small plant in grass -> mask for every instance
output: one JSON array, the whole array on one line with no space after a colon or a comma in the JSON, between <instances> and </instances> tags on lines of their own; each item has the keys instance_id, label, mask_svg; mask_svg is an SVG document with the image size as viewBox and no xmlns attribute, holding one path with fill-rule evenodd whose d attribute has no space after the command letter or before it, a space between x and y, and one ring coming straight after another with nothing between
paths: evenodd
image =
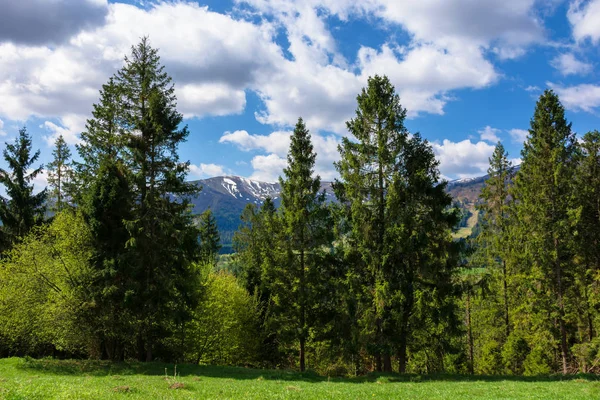
<instances>
[{"instance_id":1,"label":"small plant in grass","mask_svg":"<svg viewBox=\"0 0 600 400\"><path fill-rule=\"evenodd\" d=\"M122 393L126 393L131 391L131 388L128 386L118 386L114 388L113 389L114 392Z\"/></svg>"},{"instance_id":2,"label":"small plant in grass","mask_svg":"<svg viewBox=\"0 0 600 400\"><path fill-rule=\"evenodd\" d=\"M175 363L174 369L174 373L172 377L171 378L168 374L168 368L165 368L165 375L164 379L169 382L172 382L169 387L169 389L181 389L185 388L185 384L183 382L179 382L178 380L178 376L180 377L180 374L178 375L177 370L177 366Z\"/></svg>"}]
</instances>

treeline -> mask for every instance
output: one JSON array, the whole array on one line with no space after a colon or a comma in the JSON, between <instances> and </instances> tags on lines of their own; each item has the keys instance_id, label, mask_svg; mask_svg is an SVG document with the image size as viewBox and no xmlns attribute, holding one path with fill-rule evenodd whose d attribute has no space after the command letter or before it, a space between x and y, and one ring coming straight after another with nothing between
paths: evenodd
<instances>
[{"instance_id":1,"label":"treeline","mask_svg":"<svg viewBox=\"0 0 600 400\"><path fill-rule=\"evenodd\" d=\"M235 254L219 260L219 234L211 212L192 216L189 198L201 189L185 181L188 163L180 161L176 150L189 134L177 110L174 88L155 51L144 37L125 60L125 65L102 87L99 100L77 146L78 161L73 161L64 140L58 138L49 169L49 191L33 194L33 180L41 171L26 130L3 151L10 170L0 172L8 196L0 204L2 259L0 265L0 356L20 355L199 362L317 370L327 374L360 374L372 371L536 374L558 372L595 371L600 343L597 337L600 296L600 133L589 133L578 143L555 93L547 90L538 101L517 176L500 142L490 162L490 176L482 193L478 235L458 242L451 235L465 220L440 181L437 161L429 142L405 129L406 112L387 77L372 76L357 98L356 114L346 125L353 138L342 139L334 189L338 202L327 203L314 170L316 157L309 132L301 118L295 126L281 184L281 206L277 210L270 198L261 206L247 205L234 238Z\"/></svg>"}]
</instances>

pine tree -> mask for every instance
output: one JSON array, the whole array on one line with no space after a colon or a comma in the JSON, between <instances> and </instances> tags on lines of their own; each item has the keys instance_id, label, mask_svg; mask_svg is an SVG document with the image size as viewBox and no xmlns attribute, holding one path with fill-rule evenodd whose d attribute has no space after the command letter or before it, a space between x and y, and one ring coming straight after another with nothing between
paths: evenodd
<instances>
[{"instance_id":1,"label":"pine tree","mask_svg":"<svg viewBox=\"0 0 600 400\"><path fill-rule=\"evenodd\" d=\"M327 244L328 227L325 203L325 192L320 193L320 176L313 177L316 157L309 132L305 126L303 121L300 117L291 136L291 143L287 159L288 165L284 170L284 177L280 178L282 206L282 217L285 228L285 245L288 250L288 260L281 270L280 281L276 286L284 289L285 293L279 293L279 297L282 301L281 311L287 315L292 314L290 319L296 321L296 325L292 329L299 343L299 363L301 372L305 370L305 350L309 327L309 310L314 309L314 289L315 271L319 258L320 247Z\"/></svg>"},{"instance_id":2,"label":"pine tree","mask_svg":"<svg viewBox=\"0 0 600 400\"><path fill-rule=\"evenodd\" d=\"M210 209L200 215L200 225L199 229L200 243L200 258L201 262L216 265L218 255L221 248L219 231L217 225L216 220Z\"/></svg>"},{"instance_id":3,"label":"pine tree","mask_svg":"<svg viewBox=\"0 0 600 400\"><path fill-rule=\"evenodd\" d=\"M352 230L351 241L361 255L365 270L357 273L365 276L364 293L360 297L370 303L361 319L369 349L374 356L377 370L392 371L391 355L397 353L400 371L404 372L407 361L407 347L412 344L415 351L424 351L425 346L442 346L435 351L444 352L451 338L443 335L434 336L426 331L451 331L456 313L453 297L454 289L452 282L458 257L450 236L451 229L459 222L456 212L450 209L451 199L445 192L445 184L438 184L439 178L438 165L430 145L417 134L409 138L404 123L407 111L400 106L399 98L387 77L376 76L368 80L368 85L357 98L358 106L355 118L346 124L356 142L345 137L340 145L341 161L336 165L342 180L344 197L349 205ZM430 302L417 302L418 293L430 293ZM419 325L425 329L419 331L409 327Z\"/></svg>"},{"instance_id":4,"label":"pine tree","mask_svg":"<svg viewBox=\"0 0 600 400\"><path fill-rule=\"evenodd\" d=\"M358 105L355 118L347 123L348 130L356 138L356 142L344 137L340 146L341 160L336 166L345 185L345 194L351 204L353 233L356 244L365 262L368 275L368 285L364 290L373 293L371 323L373 349L377 370L381 372L383 355L386 370L391 370L391 357L390 339L383 331L391 312L391 305L383 290L386 284L385 270L390 250L386 245L389 241L388 235L392 228L387 203L387 197L393 185L392 179L398 168L398 162L408 135L404 122L407 111L400 106L399 98L387 77L376 76L369 79L368 84L357 97Z\"/></svg>"},{"instance_id":5,"label":"pine tree","mask_svg":"<svg viewBox=\"0 0 600 400\"><path fill-rule=\"evenodd\" d=\"M176 100L172 80L164 70L156 50L151 47L147 38L142 38L141 42L132 48L131 56L125 58L125 66L119 71L115 80L121 96L119 106L127 143L126 162L131 171L134 194L133 219L126 224L131 236L128 244L134 253L139 285L136 297L139 306L138 355L140 359L152 360L153 351L159 340L177 319L179 324L190 316L188 310L193 309L194 291L185 292L185 287L198 279L191 263L198 258L198 234L189 211L189 197L199 191L196 185L185 181L190 162L180 162L177 151L179 145L185 141L189 133L187 126L180 127L183 117L176 109Z\"/></svg>"},{"instance_id":6,"label":"pine tree","mask_svg":"<svg viewBox=\"0 0 600 400\"><path fill-rule=\"evenodd\" d=\"M90 186L97 175L101 160L108 159L124 159L126 130L124 126L123 116L122 90L113 76L107 83L101 87L99 103L93 105L92 118L87 120L86 128L81 135L81 143L75 146L82 161L75 163L74 186L82 190L77 190L72 193L73 200L78 201L79 192Z\"/></svg>"},{"instance_id":7,"label":"pine tree","mask_svg":"<svg viewBox=\"0 0 600 400\"><path fill-rule=\"evenodd\" d=\"M584 322L587 340L591 342L596 335L593 318L596 313L594 309L599 300L597 293L597 277L600 272L600 132L593 131L585 134L580 144L581 156L576 175L577 199L577 204L580 208L580 218L577 227L577 250L580 260L581 268L580 279L583 284L581 296L585 301L580 314Z\"/></svg>"},{"instance_id":8,"label":"pine tree","mask_svg":"<svg viewBox=\"0 0 600 400\"><path fill-rule=\"evenodd\" d=\"M259 210L254 204L247 204L241 216L241 225L234 235L235 258L241 269L241 278L248 293L256 297L260 307L259 319L260 323L261 344L258 355L259 359L273 366L277 366L281 360L278 334L278 321L272 317L274 305L273 283L284 261L281 249L282 222L271 198L267 197Z\"/></svg>"},{"instance_id":9,"label":"pine tree","mask_svg":"<svg viewBox=\"0 0 600 400\"><path fill-rule=\"evenodd\" d=\"M52 153L54 158L52 162L47 166L48 176L48 183L51 189L50 196L55 202L53 209L54 212L61 212L68 203L69 199L68 193L70 192L69 185L72 184L72 171L70 163L71 157L71 153L62 135L57 138L55 145L55 148Z\"/></svg>"},{"instance_id":10,"label":"pine tree","mask_svg":"<svg viewBox=\"0 0 600 400\"><path fill-rule=\"evenodd\" d=\"M570 300L566 293L573 287L574 271L573 246L573 226L574 192L573 181L576 151L575 136L571 129L571 124L566 121L564 108L553 91L547 90L539 97L530 126L528 139L524 144L521 167L516 177L514 194L517 201L517 211L522 243L521 251L525 269L531 281L527 283L531 290L530 299L535 302L534 309L539 312L538 316L541 322L536 324L542 335L553 331L554 320L558 326L557 339L561 356L562 373L567 374L569 365L568 324L566 315ZM541 341L531 338L536 342L529 359L538 366L545 363L544 359L552 358L551 352Z\"/></svg>"},{"instance_id":11,"label":"pine tree","mask_svg":"<svg viewBox=\"0 0 600 400\"><path fill-rule=\"evenodd\" d=\"M7 249L12 244L24 237L34 226L40 224L43 220L45 211L46 189L34 194L34 179L43 171L43 165L29 172L38 159L40 154L39 150L32 155L32 140L25 128L21 128L15 143L6 143L6 147L3 153L4 158L8 165L10 172L0 168L0 184L5 186L8 199L3 197L0 200L0 221L2 221L2 244L3 250Z\"/></svg>"},{"instance_id":12,"label":"pine tree","mask_svg":"<svg viewBox=\"0 0 600 400\"><path fill-rule=\"evenodd\" d=\"M89 318L92 330L96 335L102 357L117 361L122 361L128 344L131 339L130 334L132 327L131 317L134 313L130 306L132 293L136 286L134 271L130 267L131 255L126 248L126 243L129 238L129 234L122 221L130 219L133 199L127 170L121 161L105 157L99 163L96 177L82 194L82 210L89 228L93 243L94 253L90 261L93 273L93 280L88 290L93 300Z\"/></svg>"},{"instance_id":13,"label":"pine tree","mask_svg":"<svg viewBox=\"0 0 600 400\"><path fill-rule=\"evenodd\" d=\"M492 156L489 160L490 164L488 171L488 177L482 190L480 197L483 201L480 206L482 230L479 239L480 249L487 252L487 258L492 265L499 262L501 266L501 275L504 319L505 341L510 333L508 290L507 249L508 242L507 237L509 220L509 186L514 176L512 164L508 159L508 155L502 144L498 142Z\"/></svg>"}]
</instances>

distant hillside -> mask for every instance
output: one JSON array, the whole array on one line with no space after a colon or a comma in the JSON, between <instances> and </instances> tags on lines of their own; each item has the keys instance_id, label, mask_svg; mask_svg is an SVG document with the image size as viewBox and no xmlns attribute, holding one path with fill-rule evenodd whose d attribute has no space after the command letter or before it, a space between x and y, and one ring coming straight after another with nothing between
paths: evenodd
<instances>
[{"instance_id":1,"label":"distant hillside","mask_svg":"<svg viewBox=\"0 0 600 400\"><path fill-rule=\"evenodd\" d=\"M270 196L278 207L280 203L280 183L268 183L235 176L223 176L194 181L203 188L199 195L191 200L194 206L193 213L199 214L210 208L215 216L221 234L221 238L224 245L223 252L230 252L233 235L240 223L240 215L247 204L252 203L258 206L262 205L265 199ZM457 180L448 183L448 191L461 206L471 211L474 215L468 222L467 230L461 229L459 237L468 236L477 221L477 214L475 210L475 205L487 176L474 178ZM328 201L336 201L332 188L332 182L321 182L321 190L325 190Z\"/></svg>"}]
</instances>

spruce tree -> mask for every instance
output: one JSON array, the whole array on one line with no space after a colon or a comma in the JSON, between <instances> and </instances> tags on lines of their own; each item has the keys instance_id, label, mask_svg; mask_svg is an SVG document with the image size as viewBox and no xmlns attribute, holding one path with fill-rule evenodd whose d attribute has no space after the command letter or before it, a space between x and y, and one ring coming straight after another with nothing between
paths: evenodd
<instances>
[{"instance_id":1,"label":"spruce tree","mask_svg":"<svg viewBox=\"0 0 600 400\"><path fill-rule=\"evenodd\" d=\"M542 335L531 337L533 348L528 360L541 368L550 368L552 363L544 361L554 358L552 352L539 339L549 332L556 332L554 338L558 343L562 373L567 374L569 365L569 328L566 314L571 299L567 295L574 285L573 232L574 193L573 180L576 154L575 135L565 117L565 111L556 94L550 90L546 90L537 101L534 115L531 120L528 139L524 144L521 167L516 177L514 192L521 235L523 266L529 277L527 285L530 290L529 300L535 302L534 308L540 321L533 324L539 332L532 333ZM554 329L555 323L559 329Z\"/></svg>"},{"instance_id":2,"label":"spruce tree","mask_svg":"<svg viewBox=\"0 0 600 400\"><path fill-rule=\"evenodd\" d=\"M281 205L282 217L285 229L284 238L288 256L279 276L280 280L275 286L284 289L284 293L277 293L281 303L280 311L296 323L291 330L299 344L299 364L301 372L305 370L305 351L310 319L309 313L315 306L314 280L320 278L314 274L319 260L320 247L326 245L328 228L324 192L320 193L320 179L318 175L313 177L316 158L309 132L300 117L291 136L291 143L287 159L288 165L284 170L284 176L280 178L282 204Z\"/></svg>"},{"instance_id":3,"label":"spruce tree","mask_svg":"<svg viewBox=\"0 0 600 400\"><path fill-rule=\"evenodd\" d=\"M0 168L0 184L4 185L8 198L1 197L0 202L0 220L2 224L1 232L2 236L2 251L6 250L12 244L24 237L35 226L42 222L45 214L46 188L34 195L34 179L44 170L42 165L29 172L37 161L40 154L39 150L32 154L32 140L25 127L19 130L19 135L14 143L7 143L3 153L4 158L9 167L9 171Z\"/></svg>"},{"instance_id":4,"label":"spruce tree","mask_svg":"<svg viewBox=\"0 0 600 400\"><path fill-rule=\"evenodd\" d=\"M200 217L199 235L200 239L200 258L201 262L216 265L218 255L221 248L220 237L215 217L210 209L202 213Z\"/></svg>"},{"instance_id":5,"label":"spruce tree","mask_svg":"<svg viewBox=\"0 0 600 400\"><path fill-rule=\"evenodd\" d=\"M512 164L508 159L508 155L501 142L498 142L489 161L488 177L480 195L482 202L479 207L481 214L482 231L478 239L482 251L486 252L488 262L492 265L499 263L501 267L501 274L504 321L505 341L510 333L508 290L508 272L507 268L508 248L508 242L507 238L509 221L509 186L514 176Z\"/></svg>"},{"instance_id":6,"label":"spruce tree","mask_svg":"<svg viewBox=\"0 0 600 400\"><path fill-rule=\"evenodd\" d=\"M577 251L580 266L580 279L583 284L581 290L581 297L585 300L580 315L584 321L587 341L591 342L597 334L594 325L594 317L597 313L594 306L600 299L596 293L597 277L600 272L600 132L593 131L585 134L580 143L580 158L576 174L577 204L580 209L580 218L577 227Z\"/></svg>"},{"instance_id":7,"label":"spruce tree","mask_svg":"<svg viewBox=\"0 0 600 400\"><path fill-rule=\"evenodd\" d=\"M52 153L54 158L52 162L47 165L48 177L48 182L50 189L50 196L54 202L53 211L60 212L68 204L69 198L69 186L72 182L71 153L62 135L56 139L55 147Z\"/></svg>"},{"instance_id":8,"label":"spruce tree","mask_svg":"<svg viewBox=\"0 0 600 400\"><path fill-rule=\"evenodd\" d=\"M162 66L156 49L151 47L147 38L142 38L141 42L132 48L131 56L125 58L125 65L118 73L115 82L119 88L120 99L119 110L123 123L127 148L126 164L130 168L134 195L133 218L126 224L131 236L128 244L134 253L139 285L136 294L138 305L138 357L150 362L160 338L171 329L176 320L180 323L189 317L189 311L197 299L193 296L195 292L184 289L198 278L191 263L198 258L198 234L189 211L189 197L199 191L196 185L185 181L190 162L180 162L177 149L185 141L189 133L187 126L180 127L183 117L176 109L176 99L171 79Z\"/></svg>"},{"instance_id":9,"label":"spruce tree","mask_svg":"<svg viewBox=\"0 0 600 400\"><path fill-rule=\"evenodd\" d=\"M99 350L102 357L117 361L123 361L125 352L131 340L131 332L133 328L132 317L136 311L131 306L134 302L132 298L133 292L137 285L135 281L136 277L131 268L131 253L126 250L126 243L129 238L129 234L122 221L131 219L133 199L127 170L122 161L106 157L99 161L96 177L82 194L81 208L89 228L94 250L90 263L93 276L92 283L87 289L93 301L90 310L90 325L99 345Z\"/></svg>"},{"instance_id":10,"label":"spruce tree","mask_svg":"<svg viewBox=\"0 0 600 400\"><path fill-rule=\"evenodd\" d=\"M347 128L357 141L343 138L340 146L341 160L336 164L345 188L345 195L351 204L352 216L353 237L366 265L368 281L365 291L373 293L369 329L372 333L372 346L371 351L375 357L377 372L382 370L382 355L384 360L386 370L391 370L391 338L383 333L384 325L388 325L391 312L391 305L383 289L386 285L385 271L388 267L390 249L386 246L389 241L388 235L392 228L387 199L393 185L392 179L398 168L398 164L408 133L404 125L406 110L400 106L399 98L387 77L376 76L368 79L368 84L357 97L358 105L355 118L347 122Z\"/></svg>"},{"instance_id":11,"label":"spruce tree","mask_svg":"<svg viewBox=\"0 0 600 400\"><path fill-rule=\"evenodd\" d=\"M92 118L87 120L86 128L81 134L81 142L75 146L82 162L74 162L75 169L74 185L82 190L90 186L97 175L101 160L109 159L114 160L125 158L125 130L123 116L122 90L113 76L101 88L99 102L93 105ZM77 202L80 190L73 192L74 201Z\"/></svg>"},{"instance_id":12,"label":"spruce tree","mask_svg":"<svg viewBox=\"0 0 600 400\"><path fill-rule=\"evenodd\" d=\"M452 243L450 231L458 223L458 215L450 208L451 198L445 192L445 184L438 184L439 178L438 165L430 145L417 134L409 138L404 123L407 111L400 106L399 98L387 77L376 76L369 79L368 84L357 97L358 105L355 118L346 124L356 141L344 138L340 146L341 160L336 164L342 180L344 200L349 204L352 233L349 238L361 256L364 268L355 274L365 276L364 293L358 297L370 304L360 318L368 349L374 355L377 370L392 371L391 356L395 353L398 358L400 371L404 372L407 361L407 346L412 345L415 351L425 351L425 346L437 347L436 352L444 352L451 337L435 336L430 332L452 331L455 315L453 276L457 263L457 251ZM417 302L418 293L429 293L431 302ZM419 325L421 330L410 328Z\"/></svg>"},{"instance_id":13,"label":"spruce tree","mask_svg":"<svg viewBox=\"0 0 600 400\"><path fill-rule=\"evenodd\" d=\"M241 225L234 235L235 260L240 266L242 280L247 291L257 299L260 307L259 319L260 325L261 343L258 356L260 360L273 366L277 366L281 360L278 332L278 320L272 317L275 306L274 282L284 260L281 249L282 222L271 198L267 197L259 210L254 204L247 204L241 216Z\"/></svg>"}]
</instances>

